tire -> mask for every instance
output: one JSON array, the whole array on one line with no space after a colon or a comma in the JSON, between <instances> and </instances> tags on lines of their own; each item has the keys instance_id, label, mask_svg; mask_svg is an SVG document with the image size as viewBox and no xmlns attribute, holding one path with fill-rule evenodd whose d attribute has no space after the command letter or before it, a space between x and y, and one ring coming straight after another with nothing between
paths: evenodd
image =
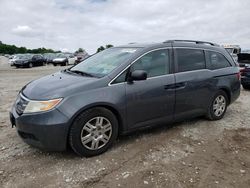
<instances>
[{"instance_id":1,"label":"tire","mask_svg":"<svg viewBox=\"0 0 250 188\"><path fill-rule=\"evenodd\" d=\"M62 63L61 66L68 66L68 61L66 61Z\"/></svg>"},{"instance_id":2,"label":"tire","mask_svg":"<svg viewBox=\"0 0 250 188\"><path fill-rule=\"evenodd\" d=\"M52 64L55 66L57 66L57 64L55 63Z\"/></svg>"},{"instance_id":3,"label":"tire","mask_svg":"<svg viewBox=\"0 0 250 188\"><path fill-rule=\"evenodd\" d=\"M225 113L226 113L227 107L229 103L228 97L226 93L224 92L225 91L219 90L214 96L208 108L207 117L210 120L219 120L223 118Z\"/></svg>"},{"instance_id":4,"label":"tire","mask_svg":"<svg viewBox=\"0 0 250 188\"><path fill-rule=\"evenodd\" d=\"M70 129L69 134L69 143L74 152L80 156L90 157L93 156L98 155L108 150L117 138L118 134L118 123L117 119L113 113L109 110L105 108L101 107L97 107L85 111L78 116L74 121ZM102 125L101 122L98 126L98 121L102 122ZM81 140L84 139L84 141Z\"/></svg>"},{"instance_id":5,"label":"tire","mask_svg":"<svg viewBox=\"0 0 250 188\"><path fill-rule=\"evenodd\" d=\"M250 90L250 85L244 85L246 84L242 85L243 88L247 90Z\"/></svg>"},{"instance_id":6,"label":"tire","mask_svg":"<svg viewBox=\"0 0 250 188\"><path fill-rule=\"evenodd\" d=\"M28 68L32 68L33 67L33 63L30 62L28 65Z\"/></svg>"}]
</instances>

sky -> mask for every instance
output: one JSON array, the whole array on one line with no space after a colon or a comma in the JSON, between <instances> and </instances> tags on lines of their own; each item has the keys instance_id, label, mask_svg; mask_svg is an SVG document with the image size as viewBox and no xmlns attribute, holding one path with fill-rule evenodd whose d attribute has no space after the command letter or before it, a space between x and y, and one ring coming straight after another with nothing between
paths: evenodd
<instances>
[{"instance_id":1,"label":"sky","mask_svg":"<svg viewBox=\"0 0 250 188\"><path fill-rule=\"evenodd\" d=\"M141 43L156 42L161 42L172 39L189 39L210 41L220 44L237 44L241 45L242 49L250 49L250 0L211 0L207 1L203 0L143 0L43 0L39 1L33 0L0 0L0 39L3 43L12 44L29 48L35 48L44 47L53 49L73 52L79 48L84 48L89 54L94 53L99 46L109 44L116 46L126 44L133 42Z\"/></svg>"}]
</instances>

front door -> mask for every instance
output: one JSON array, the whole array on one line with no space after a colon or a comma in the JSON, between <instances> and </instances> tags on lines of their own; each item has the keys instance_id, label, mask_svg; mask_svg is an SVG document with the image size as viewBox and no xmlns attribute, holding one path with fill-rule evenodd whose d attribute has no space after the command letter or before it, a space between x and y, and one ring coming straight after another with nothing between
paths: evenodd
<instances>
[{"instance_id":1,"label":"front door","mask_svg":"<svg viewBox=\"0 0 250 188\"><path fill-rule=\"evenodd\" d=\"M135 70L143 70L147 72L147 79L140 81L133 81L133 83L126 83L126 96L127 118L128 128L132 128L149 125L152 123L160 122L173 121L173 116L175 101L175 91L172 87L175 83L174 74L170 74L170 50L166 49L160 49L147 53L132 64L129 70L131 73Z\"/></svg>"}]
</instances>

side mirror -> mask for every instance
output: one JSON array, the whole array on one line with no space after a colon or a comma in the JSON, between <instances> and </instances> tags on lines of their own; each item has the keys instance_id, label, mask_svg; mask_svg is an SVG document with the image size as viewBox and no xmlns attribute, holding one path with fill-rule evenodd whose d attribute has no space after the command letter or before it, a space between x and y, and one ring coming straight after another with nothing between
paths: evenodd
<instances>
[{"instance_id":1,"label":"side mirror","mask_svg":"<svg viewBox=\"0 0 250 188\"><path fill-rule=\"evenodd\" d=\"M136 70L132 72L129 77L128 81L130 82L135 81L146 80L147 78L147 72L143 70Z\"/></svg>"}]
</instances>

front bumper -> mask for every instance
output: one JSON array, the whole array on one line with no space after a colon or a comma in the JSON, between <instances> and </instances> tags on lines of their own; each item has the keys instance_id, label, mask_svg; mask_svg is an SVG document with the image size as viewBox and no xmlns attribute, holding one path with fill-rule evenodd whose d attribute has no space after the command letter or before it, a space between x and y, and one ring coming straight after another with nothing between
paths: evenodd
<instances>
[{"instance_id":1,"label":"front bumper","mask_svg":"<svg viewBox=\"0 0 250 188\"><path fill-rule=\"evenodd\" d=\"M15 62L14 61L13 66L18 66L22 67L23 66L27 66L29 62Z\"/></svg>"},{"instance_id":2,"label":"front bumper","mask_svg":"<svg viewBox=\"0 0 250 188\"><path fill-rule=\"evenodd\" d=\"M62 151L66 149L67 145L67 138L69 126L69 119L58 110L56 109L47 112L30 114L26 114L18 115L16 111L15 107L13 107L10 113L10 119L12 126L16 126L17 131L19 135L23 140L23 141L32 146L37 147L44 150L51 151Z\"/></svg>"}]
</instances>

